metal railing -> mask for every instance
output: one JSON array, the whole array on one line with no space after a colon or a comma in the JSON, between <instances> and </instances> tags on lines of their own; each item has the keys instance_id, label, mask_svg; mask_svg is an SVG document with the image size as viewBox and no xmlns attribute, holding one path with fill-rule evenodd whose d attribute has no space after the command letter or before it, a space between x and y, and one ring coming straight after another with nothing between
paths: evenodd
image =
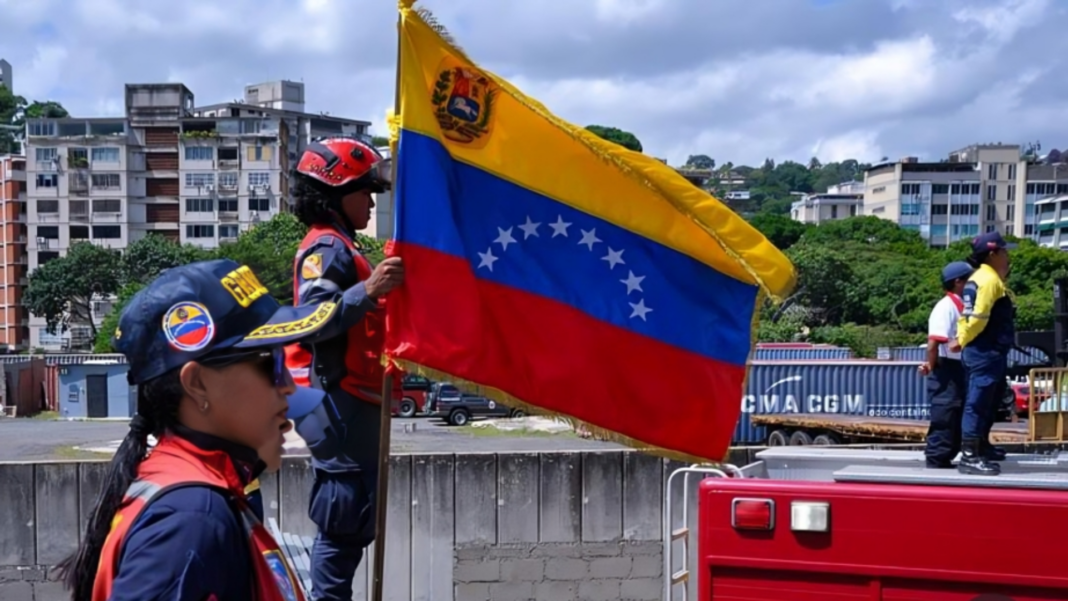
<instances>
[{"instance_id":1,"label":"metal railing","mask_svg":"<svg viewBox=\"0 0 1068 601\"><path fill-rule=\"evenodd\" d=\"M1065 442L1068 438L1068 368L1038 368L1029 370L1028 379L1028 442Z\"/></svg>"},{"instance_id":2,"label":"metal railing","mask_svg":"<svg viewBox=\"0 0 1068 601\"><path fill-rule=\"evenodd\" d=\"M691 572L689 566L690 539L689 516L690 490L690 476L695 473L702 476L701 480L710 477L728 478L728 471L735 477L744 477L740 469L730 464L720 464L718 468L697 464L684 468L680 468L671 473L665 486L664 511L662 527L664 572L664 601L671 601L674 587L682 584L681 601L688 601L688 586ZM673 485L679 474L683 475L683 491L681 497L681 525L676 527L674 518ZM674 546L677 541L681 546L681 563L676 570Z\"/></svg>"}]
</instances>

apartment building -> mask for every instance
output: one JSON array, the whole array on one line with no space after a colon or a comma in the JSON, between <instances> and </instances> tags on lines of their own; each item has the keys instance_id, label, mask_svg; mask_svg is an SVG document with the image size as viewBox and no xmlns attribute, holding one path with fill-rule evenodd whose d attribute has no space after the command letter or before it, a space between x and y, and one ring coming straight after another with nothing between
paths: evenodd
<instances>
[{"instance_id":1,"label":"apartment building","mask_svg":"<svg viewBox=\"0 0 1068 601\"><path fill-rule=\"evenodd\" d=\"M176 241L211 248L237 238L238 234L288 208L288 171L310 139L328 135L366 135L370 122L303 113L303 83L277 82L246 87L246 101L196 107L194 94L182 83L128 84L125 88L125 116L110 118L37 119L27 122L27 195L28 263L30 270L65 253L72 243L83 240L119 250L153 232ZM74 326L68 334L52 336L44 332L44 319L31 316L29 345L47 350L81 350L91 344L88 325ZM99 302L94 308L94 321L102 320L112 308L109 302ZM297 88L300 102L292 100Z\"/></svg>"},{"instance_id":2,"label":"apartment building","mask_svg":"<svg viewBox=\"0 0 1068 601\"><path fill-rule=\"evenodd\" d=\"M23 156L8 155L0 157L0 233L0 316L0 349L10 352L25 350L29 337L28 317L21 305L22 290L25 285L28 272L26 250L27 235L25 210L26 198L26 162Z\"/></svg>"},{"instance_id":3,"label":"apartment building","mask_svg":"<svg viewBox=\"0 0 1068 601\"><path fill-rule=\"evenodd\" d=\"M1005 235L1033 237L1037 231L1035 204L1039 199L1068 191L1068 169L1063 165L1033 164L1022 157L1020 145L978 144L950 153L947 160L939 162L921 162L912 157L874 166L866 172L863 214L877 216L895 221L903 227L916 230L934 247L943 247L954 241L988 231L998 231Z\"/></svg>"},{"instance_id":4,"label":"apartment building","mask_svg":"<svg viewBox=\"0 0 1068 601\"><path fill-rule=\"evenodd\" d=\"M791 205L791 218L798 222L817 224L824 222L848 218L859 214L859 210L863 202L863 182L844 182L838 185L829 187L826 192L806 195Z\"/></svg>"}]
</instances>

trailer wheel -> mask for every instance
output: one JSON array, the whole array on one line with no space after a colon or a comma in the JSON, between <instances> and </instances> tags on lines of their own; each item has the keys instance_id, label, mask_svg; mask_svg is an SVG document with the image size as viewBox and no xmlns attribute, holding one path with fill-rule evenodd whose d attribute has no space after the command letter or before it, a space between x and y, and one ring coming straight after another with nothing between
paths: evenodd
<instances>
[{"instance_id":1,"label":"trailer wheel","mask_svg":"<svg viewBox=\"0 0 1068 601\"><path fill-rule=\"evenodd\" d=\"M785 431L781 430L774 430L769 434L767 443L769 447L780 446L789 446L789 439Z\"/></svg>"},{"instance_id":2,"label":"trailer wheel","mask_svg":"<svg viewBox=\"0 0 1068 601\"><path fill-rule=\"evenodd\" d=\"M813 442L812 436L803 430L797 430L792 433L789 440L790 446L804 446L811 445Z\"/></svg>"},{"instance_id":3,"label":"trailer wheel","mask_svg":"<svg viewBox=\"0 0 1068 601\"><path fill-rule=\"evenodd\" d=\"M820 446L831 446L840 444L838 437L833 434L827 433L829 434L821 434L817 436L813 440L813 445Z\"/></svg>"}]
</instances>

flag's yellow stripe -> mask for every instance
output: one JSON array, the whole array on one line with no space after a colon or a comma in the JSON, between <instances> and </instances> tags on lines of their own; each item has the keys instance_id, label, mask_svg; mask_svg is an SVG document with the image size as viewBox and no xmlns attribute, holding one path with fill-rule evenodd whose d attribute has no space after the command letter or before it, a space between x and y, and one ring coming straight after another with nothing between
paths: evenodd
<instances>
[{"instance_id":1,"label":"flag's yellow stripe","mask_svg":"<svg viewBox=\"0 0 1068 601\"><path fill-rule=\"evenodd\" d=\"M442 140L453 157L655 241L690 256L733 278L765 287L776 299L788 294L796 279L792 263L755 229L718 200L689 183L673 169L654 158L622 148L552 116L548 110L491 73L480 68L442 38L415 13L402 9L401 48L401 113L398 126ZM468 65L492 80L497 86L488 133L472 144L457 143L443 137L430 94L442 70L458 63Z\"/></svg>"}]
</instances>

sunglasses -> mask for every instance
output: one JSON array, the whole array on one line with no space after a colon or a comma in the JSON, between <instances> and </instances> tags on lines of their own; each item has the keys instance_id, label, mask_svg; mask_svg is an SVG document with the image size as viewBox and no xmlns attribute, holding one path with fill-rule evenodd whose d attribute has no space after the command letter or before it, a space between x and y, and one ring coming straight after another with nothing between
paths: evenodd
<instances>
[{"instance_id":1,"label":"sunglasses","mask_svg":"<svg viewBox=\"0 0 1068 601\"><path fill-rule=\"evenodd\" d=\"M287 381L286 377L288 372L285 362L285 356L282 348L274 348L269 350L261 350L242 352L230 352L217 355L211 355L201 358L197 362L207 367L221 368L242 363L251 363L273 382L276 387L284 387Z\"/></svg>"}]
</instances>

